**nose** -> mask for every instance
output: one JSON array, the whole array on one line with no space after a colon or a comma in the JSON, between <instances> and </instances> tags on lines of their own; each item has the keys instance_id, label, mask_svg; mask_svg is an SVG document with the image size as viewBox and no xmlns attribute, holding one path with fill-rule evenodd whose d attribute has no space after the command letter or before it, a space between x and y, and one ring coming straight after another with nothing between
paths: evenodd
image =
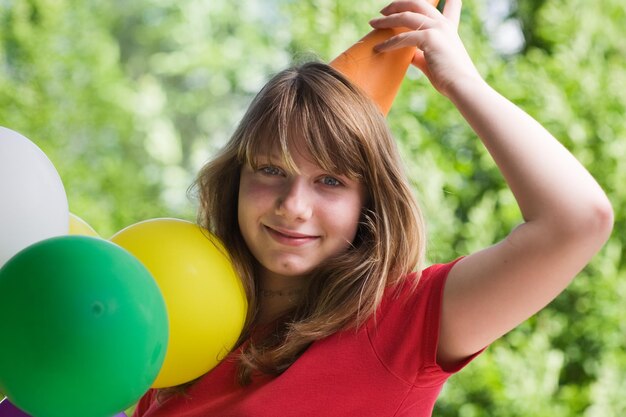
<instances>
[{"instance_id":1,"label":"nose","mask_svg":"<svg viewBox=\"0 0 626 417\"><path fill-rule=\"evenodd\" d=\"M276 213L281 216L289 220L296 220L301 221L308 220L311 216L313 211L312 207L313 199L313 194L303 178L297 177L286 183L277 201Z\"/></svg>"}]
</instances>

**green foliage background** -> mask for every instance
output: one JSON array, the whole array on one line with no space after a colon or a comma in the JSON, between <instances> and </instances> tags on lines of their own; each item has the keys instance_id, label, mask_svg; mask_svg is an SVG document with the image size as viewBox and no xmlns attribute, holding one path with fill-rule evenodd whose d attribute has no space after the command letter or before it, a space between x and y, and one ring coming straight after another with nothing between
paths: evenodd
<instances>
[{"instance_id":1,"label":"green foliage background","mask_svg":"<svg viewBox=\"0 0 626 417\"><path fill-rule=\"evenodd\" d=\"M169 216L194 220L195 203L185 192L199 166L227 139L252 97L272 74L294 62L315 58L328 61L369 31L367 23L385 3L378 0L239 0L109 0L0 0L0 125L14 129L37 143L54 163L63 180L72 210L106 237L128 225L147 218ZM616 212L615 232L606 246L566 291L547 308L496 343L446 385L434 415L463 417L564 416L608 417L626 415L626 307L626 262L624 255L626 224L626 124L624 118L626 103L626 4L621 0L517 0L465 0L461 34L481 73L491 84L540 121L585 164L607 191ZM429 262L446 261L496 242L522 220L515 203L489 156L449 102L439 96L416 70L411 70L388 118L429 221ZM516 51L497 49L503 23L520 27L525 41ZM495 6L509 6L508 12L494 20Z\"/></svg>"}]
</instances>

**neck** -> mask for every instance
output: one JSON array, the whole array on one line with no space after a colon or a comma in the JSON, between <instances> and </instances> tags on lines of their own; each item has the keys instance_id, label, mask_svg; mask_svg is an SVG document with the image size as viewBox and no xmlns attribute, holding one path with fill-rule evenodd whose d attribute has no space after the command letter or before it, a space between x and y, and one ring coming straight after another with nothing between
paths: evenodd
<instances>
[{"instance_id":1,"label":"neck","mask_svg":"<svg viewBox=\"0 0 626 417\"><path fill-rule=\"evenodd\" d=\"M294 308L299 302L304 293L303 289L304 277L284 276L274 274L264 269L259 270L258 280L259 288L257 293L258 297L259 313L259 323L268 323L283 315L288 311Z\"/></svg>"},{"instance_id":2,"label":"neck","mask_svg":"<svg viewBox=\"0 0 626 417\"><path fill-rule=\"evenodd\" d=\"M293 298L301 293L306 277L302 276L285 276L274 273L261 267L257 275L257 281L259 289L258 295L263 298L268 297L272 298L283 297L289 297Z\"/></svg>"},{"instance_id":3,"label":"neck","mask_svg":"<svg viewBox=\"0 0 626 417\"><path fill-rule=\"evenodd\" d=\"M290 287L292 288L272 289L259 288L258 292L259 300L259 323L264 324L272 322L294 308L299 303L303 293L302 288Z\"/></svg>"},{"instance_id":4,"label":"neck","mask_svg":"<svg viewBox=\"0 0 626 417\"><path fill-rule=\"evenodd\" d=\"M302 292L302 289L298 288L276 289L278 290L271 289L267 289L261 288L259 292L260 297L265 298L285 297L292 298L298 298Z\"/></svg>"}]
</instances>

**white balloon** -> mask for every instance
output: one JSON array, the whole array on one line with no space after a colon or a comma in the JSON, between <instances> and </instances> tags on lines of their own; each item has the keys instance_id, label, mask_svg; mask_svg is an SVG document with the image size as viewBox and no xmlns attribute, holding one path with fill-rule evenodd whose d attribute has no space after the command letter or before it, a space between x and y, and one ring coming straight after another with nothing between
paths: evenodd
<instances>
[{"instance_id":1,"label":"white balloon","mask_svg":"<svg viewBox=\"0 0 626 417\"><path fill-rule=\"evenodd\" d=\"M50 237L69 234L69 211L67 197L60 176L47 156L30 140L16 132L0 126L0 267L6 263L10 258L22 249L36 242Z\"/></svg>"}]
</instances>

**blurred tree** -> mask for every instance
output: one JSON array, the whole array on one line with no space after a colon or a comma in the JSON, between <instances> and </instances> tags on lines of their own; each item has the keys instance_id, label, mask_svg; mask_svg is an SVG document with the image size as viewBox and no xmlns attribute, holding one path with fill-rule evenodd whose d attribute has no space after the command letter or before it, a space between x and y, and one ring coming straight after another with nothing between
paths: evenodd
<instances>
[{"instance_id":1,"label":"blurred tree","mask_svg":"<svg viewBox=\"0 0 626 417\"><path fill-rule=\"evenodd\" d=\"M148 152L163 165L162 179L166 201L175 209L188 208L183 189L190 184L199 167L221 144L225 143L252 97L271 74L286 66L290 61L284 44L289 37L285 27L281 29L279 16L273 2L262 5L253 0L245 0L238 3L164 0L159 2L141 1L131 3L119 0L109 3L110 12L115 15L115 22L111 28L119 43L122 66L140 101L147 105L137 109L137 122L135 126L147 139Z\"/></svg>"},{"instance_id":2,"label":"blurred tree","mask_svg":"<svg viewBox=\"0 0 626 417\"><path fill-rule=\"evenodd\" d=\"M351 1L347 0L243 0L239 2L188 0L85 1L57 0L20 0L0 3L0 124L21 132L37 143L56 164L67 190L71 208L106 236L135 221L157 216L194 217L194 204L184 194L198 168L229 136L254 94L272 74L292 63L315 58L328 62L370 30L367 22L386 3L378 0ZM583 0L465 0L460 31L480 71L492 85L540 121L582 161L607 190L616 211L615 234L570 288L547 308L496 343L446 385L434 412L437 417L519 416L592 417L626 415L625 309L621 301L626 294L625 234L626 126L624 122L626 81L626 4L620 0L600 0L592 6ZM429 235L428 262L445 261L492 244L506 235L521 219L517 206L490 157L450 103L433 90L418 71L411 68L388 119L407 164L407 168L428 219ZM503 33L496 26L514 23L507 27L518 28L522 45L503 49Z\"/></svg>"},{"instance_id":3,"label":"blurred tree","mask_svg":"<svg viewBox=\"0 0 626 417\"><path fill-rule=\"evenodd\" d=\"M586 165L607 191L616 211L615 232L609 243L574 282L571 287L545 310L493 346L484 357L451 381L438 405L439 415L448 416L602 416L624 415L626 411L622 394L626 382L623 350L626 334L623 319L626 310L620 300L624 292L625 263L623 258L624 214L624 191L621 185L626 177L623 161L626 156L626 130L622 121L626 102L622 93L626 80L626 50L620 40L626 32L626 6L622 1L604 0L592 10L582 1L527 2L519 0L513 14L521 19L528 42L517 56L487 59L488 67L481 70L491 83L545 125ZM487 188L464 183L462 191L449 185L450 194L465 193L462 199L467 208L461 211L474 218L454 227L462 247L483 246L482 237L498 236L497 230L508 231L516 221L516 210L508 192L501 188L498 174L474 161L471 169L473 178L490 178ZM453 170L444 169L447 179L454 178ZM479 33L479 28L473 28L471 33Z\"/></svg>"},{"instance_id":4,"label":"blurred tree","mask_svg":"<svg viewBox=\"0 0 626 417\"><path fill-rule=\"evenodd\" d=\"M135 132L134 112L136 97L120 67L118 46L109 30L110 20L94 2L82 2L39 0L0 3L0 124L18 131L33 140L52 160L60 174L65 186L71 210L93 225L105 237L121 227L146 217L165 214L165 206L158 198L161 189L160 166L146 151L144 144L145 138Z\"/></svg>"}]
</instances>

